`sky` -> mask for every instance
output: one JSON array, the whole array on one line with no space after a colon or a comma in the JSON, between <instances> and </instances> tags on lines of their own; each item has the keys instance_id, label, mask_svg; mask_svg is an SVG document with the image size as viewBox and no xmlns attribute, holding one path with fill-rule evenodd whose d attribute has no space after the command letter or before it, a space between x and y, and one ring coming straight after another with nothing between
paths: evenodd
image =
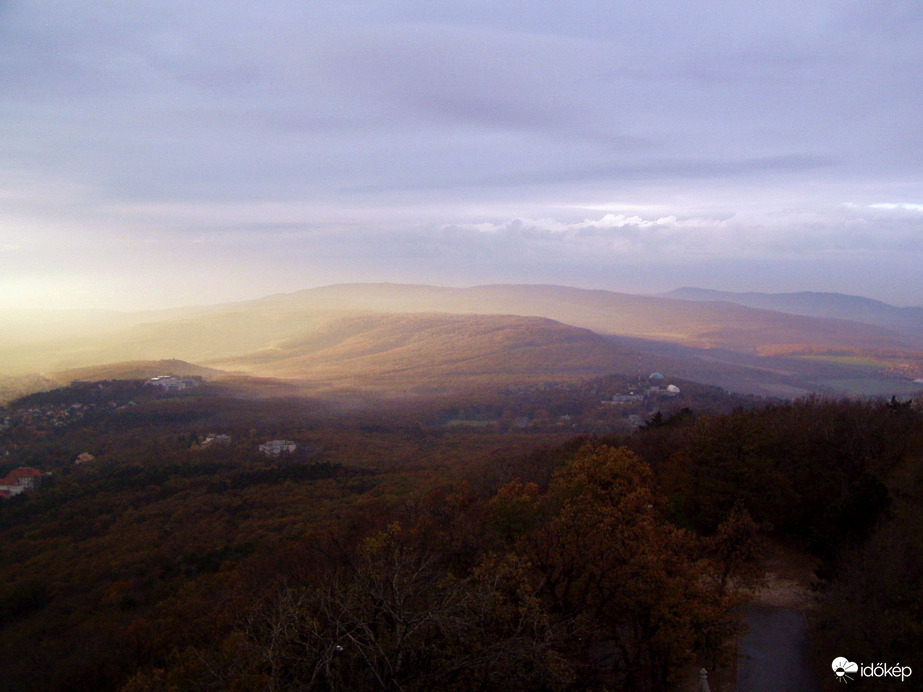
<instances>
[{"instance_id":1,"label":"sky","mask_svg":"<svg viewBox=\"0 0 923 692\"><path fill-rule=\"evenodd\" d=\"M0 0L0 308L102 308L130 310L217 303L342 282L385 281L461 286L489 283L549 283L651 294L687 286L738 291L832 291L873 297L897 305L923 305L923 4L917 0L644 2L326 1L79 2Z\"/></svg>"}]
</instances>

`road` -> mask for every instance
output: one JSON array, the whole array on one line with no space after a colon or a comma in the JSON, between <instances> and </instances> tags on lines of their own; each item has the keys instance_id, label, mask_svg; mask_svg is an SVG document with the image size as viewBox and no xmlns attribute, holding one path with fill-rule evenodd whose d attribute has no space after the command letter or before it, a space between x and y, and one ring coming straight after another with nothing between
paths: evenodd
<instances>
[{"instance_id":1,"label":"road","mask_svg":"<svg viewBox=\"0 0 923 692\"><path fill-rule=\"evenodd\" d=\"M745 618L750 630L739 640L738 655L737 692L820 692L820 685L809 657L808 628L804 615L800 611L790 608L767 605L755 605L747 607Z\"/></svg>"}]
</instances>

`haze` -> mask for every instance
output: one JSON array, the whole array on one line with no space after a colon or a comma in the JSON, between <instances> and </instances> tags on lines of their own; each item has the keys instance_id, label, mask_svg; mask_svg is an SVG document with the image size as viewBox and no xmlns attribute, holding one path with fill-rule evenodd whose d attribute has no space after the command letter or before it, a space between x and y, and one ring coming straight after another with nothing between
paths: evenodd
<instances>
[{"instance_id":1,"label":"haze","mask_svg":"<svg viewBox=\"0 0 923 692\"><path fill-rule=\"evenodd\" d=\"M923 150L921 73L923 6L916 2L632 3L263 2L259 3L59 3L13 1L0 4L0 308L77 308L144 309L228 301L340 282L380 281L468 285L480 283L554 283L638 293L665 291L685 285L736 291L832 291L864 295L898 305L922 303L923 197L919 152Z\"/></svg>"}]
</instances>

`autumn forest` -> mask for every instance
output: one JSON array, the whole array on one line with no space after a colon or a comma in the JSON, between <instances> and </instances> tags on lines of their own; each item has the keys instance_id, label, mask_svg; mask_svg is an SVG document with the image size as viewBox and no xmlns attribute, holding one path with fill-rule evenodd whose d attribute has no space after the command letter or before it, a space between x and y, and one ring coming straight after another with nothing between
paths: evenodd
<instances>
[{"instance_id":1,"label":"autumn forest","mask_svg":"<svg viewBox=\"0 0 923 692\"><path fill-rule=\"evenodd\" d=\"M700 666L715 673L712 689L721 689L720 671L732 668L742 611L762 582L767 552L780 543L816 559L812 637L873 661L923 651L921 473L923 411L910 401L809 399L772 403L683 382L683 392L633 428L598 397L620 383L599 377L568 387L525 387L476 396L394 402L247 396L229 385L203 384L187 392L161 393L130 379L80 383L12 401L0 419L5 457L44 472L39 489L0 502L0 649L4 690L445 690L680 689ZM274 438L290 439L298 449L275 457L259 453L258 444ZM42 423L41 411L71 411L63 425Z\"/></svg>"}]
</instances>

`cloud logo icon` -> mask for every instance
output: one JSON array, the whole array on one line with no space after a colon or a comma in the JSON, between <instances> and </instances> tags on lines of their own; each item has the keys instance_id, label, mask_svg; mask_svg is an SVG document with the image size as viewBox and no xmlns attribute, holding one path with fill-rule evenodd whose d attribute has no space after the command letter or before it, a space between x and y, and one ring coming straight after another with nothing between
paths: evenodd
<instances>
[{"instance_id":1,"label":"cloud logo icon","mask_svg":"<svg viewBox=\"0 0 923 692\"><path fill-rule=\"evenodd\" d=\"M853 679L847 674L852 673L857 673L859 669L858 664L850 661L844 657L836 657L832 663L832 668L839 681L844 682Z\"/></svg>"}]
</instances>

